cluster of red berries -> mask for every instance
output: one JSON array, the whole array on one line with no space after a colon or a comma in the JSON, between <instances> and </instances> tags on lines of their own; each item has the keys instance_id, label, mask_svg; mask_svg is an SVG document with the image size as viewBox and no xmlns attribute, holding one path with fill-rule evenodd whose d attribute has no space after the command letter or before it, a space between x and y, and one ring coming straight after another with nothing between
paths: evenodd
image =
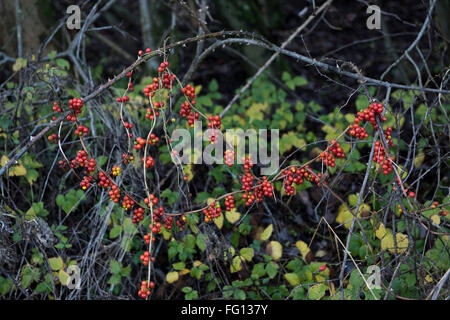
<instances>
[{"instance_id":1,"label":"cluster of red berries","mask_svg":"<svg viewBox=\"0 0 450 320\"><path fill-rule=\"evenodd\" d=\"M159 79L156 77L154 77L152 81L154 83L149 84L145 87L143 91L145 95L145 96L149 97L153 97L154 96L156 91L159 87Z\"/></svg>"},{"instance_id":2,"label":"cluster of red berries","mask_svg":"<svg viewBox=\"0 0 450 320\"><path fill-rule=\"evenodd\" d=\"M171 75L167 72L166 71L163 75L162 82L163 87L164 87L169 90L173 89L172 88L173 83L176 77L176 75Z\"/></svg>"},{"instance_id":3,"label":"cluster of red berries","mask_svg":"<svg viewBox=\"0 0 450 320\"><path fill-rule=\"evenodd\" d=\"M373 162L375 162L382 166L383 172L384 175L388 175L392 170L392 162L394 159L393 155L389 157L386 153L385 149L381 143L379 142L381 141L376 141L374 151Z\"/></svg>"},{"instance_id":4,"label":"cluster of red berries","mask_svg":"<svg viewBox=\"0 0 450 320\"><path fill-rule=\"evenodd\" d=\"M219 217L220 217L222 210L219 203L213 202L206 208L202 210L205 215L204 221L207 223Z\"/></svg>"},{"instance_id":5,"label":"cluster of red berries","mask_svg":"<svg viewBox=\"0 0 450 320\"><path fill-rule=\"evenodd\" d=\"M106 189L112 186L112 182L101 170L99 174L99 179L98 186Z\"/></svg>"},{"instance_id":6,"label":"cluster of red berries","mask_svg":"<svg viewBox=\"0 0 450 320\"><path fill-rule=\"evenodd\" d=\"M330 167L335 167L335 157L340 158L345 158L345 155L343 150L340 145L336 140L332 139L330 142L330 146L325 151L320 153L320 157L324 163L326 165Z\"/></svg>"},{"instance_id":7,"label":"cluster of red berries","mask_svg":"<svg viewBox=\"0 0 450 320\"><path fill-rule=\"evenodd\" d=\"M138 53L139 56L141 56L145 53L144 52L143 50L139 50ZM151 49L149 48L148 47L145 51L146 54L151 53Z\"/></svg>"},{"instance_id":8,"label":"cluster of red berries","mask_svg":"<svg viewBox=\"0 0 450 320\"><path fill-rule=\"evenodd\" d=\"M138 295L142 298L144 299L148 297L150 294L151 293L150 288L152 288L154 287L154 283L152 282L150 282L150 285L147 285L147 281L142 281L140 289L138 292Z\"/></svg>"},{"instance_id":9,"label":"cluster of red berries","mask_svg":"<svg viewBox=\"0 0 450 320\"><path fill-rule=\"evenodd\" d=\"M128 91L133 92L134 90L134 86L132 82L129 82L128 87ZM130 76L131 78L131 74L130 72Z\"/></svg>"},{"instance_id":10,"label":"cluster of red berries","mask_svg":"<svg viewBox=\"0 0 450 320\"><path fill-rule=\"evenodd\" d=\"M234 163L235 157L235 153L237 153L233 150L232 150L229 149L225 151L224 156L224 161L227 166L232 167Z\"/></svg>"},{"instance_id":11,"label":"cluster of red berries","mask_svg":"<svg viewBox=\"0 0 450 320\"><path fill-rule=\"evenodd\" d=\"M48 136L48 140L52 143L57 143L58 138L57 134L53 134Z\"/></svg>"},{"instance_id":12,"label":"cluster of red berries","mask_svg":"<svg viewBox=\"0 0 450 320\"><path fill-rule=\"evenodd\" d=\"M64 170L68 168L69 166L69 165L66 159L65 159L58 161L59 168Z\"/></svg>"},{"instance_id":13,"label":"cluster of red berries","mask_svg":"<svg viewBox=\"0 0 450 320\"><path fill-rule=\"evenodd\" d=\"M92 175L87 175L89 176L84 176L82 181L80 183L80 187L84 190L85 190L90 187L90 185L92 181L93 177Z\"/></svg>"},{"instance_id":14,"label":"cluster of red berries","mask_svg":"<svg viewBox=\"0 0 450 320\"><path fill-rule=\"evenodd\" d=\"M249 205L254 202L254 194L252 198L252 195L251 190L253 185L254 177L252 173L250 171L254 164L253 163L250 158L250 156L247 157L242 160L245 160L243 166L245 174L241 177L242 186L242 190L244 190L245 191L242 197L247 200L246 204Z\"/></svg>"},{"instance_id":15,"label":"cluster of red berries","mask_svg":"<svg viewBox=\"0 0 450 320\"><path fill-rule=\"evenodd\" d=\"M195 99L196 95L195 92L195 88L189 84L188 84L183 88L182 87L181 92L189 99Z\"/></svg>"},{"instance_id":16,"label":"cluster of red berries","mask_svg":"<svg viewBox=\"0 0 450 320\"><path fill-rule=\"evenodd\" d=\"M208 121L208 126L210 129L209 135L209 139L211 143L218 143L217 138L220 134L221 124L221 120L219 115L215 115L217 116L210 116L208 117L209 123Z\"/></svg>"},{"instance_id":17,"label":"cluster of red berries","mask_svg":"<svg viewBox=\"0 0 450 320\"><path fill-rule=\"evenodd\" d=\"M283 184L284 189L287 195L293 195L295 192L295 188L293 184L297 185L301 185L304 181L304 180L317 183L318 186L322 186L320 180L322 177L322 173L315 174L308 165L301 168L297 168L293 166L283 171L281 175L285 177Z\"/></svg>"},{"instance_id":18,"label":"cluster of red berries","mask_svg":"<svg viewBox=\"0 0 450 320\"><path fill-rule=\"evenodd\" d=\"M125 209L123 210L128 210L132 208L135 204L135 201L131 199L128 195L125 195L123 199L122 206Z\"/></svg>"},{"instance_id":19,"label":"cluster of red berries","mask_svg":"<svg viewBox=\"0 0 450 320\"><path fill-rule=\"evenodd\" d=\"M151 234L149 233L143 236L143 237L146 244L148 245L150 244L150 240ZM156 240L155 237L153 237L151 238L153 242ZM149 259L152 261L154 261L154 258L152 257Z\"/></svg>"},{"instance_id":20,"label":"cluster of red berries","mask_svg":"<svg viewBox=\"0 0 450 320\"><path fill-rule=\"evenodd\" d=\"M150 259L150 255L149 251L145 251L140 257L140 259L142 262L144 266L148 266Z\"/></svg>"},{"instance_id":21,"label":"cluster of red berries","mask_svg":"<svg viewBox=\"0 0 450 320\"><path fill-rule=\"evenodd\" d=\"M133 212L132 223L136 224L143 220L144 218L144 209L141 207L134 209Z\"/></svg>"},{"instance_id":22,"label":"cluster of red berries","mask_svg":"<svg viewBox=\"0 0 450 320\"><path fill-rule=\"evenodd\" d=\"M123 97L119 97L117 98L117 102L121 103L122 102L127 102L131 99L127 96L125 94Z\"/></svg>"},{"instance_id":23,"label":"cluster of red berries","mask_svg":"<svg viewBox=\"0 0 450 320\"><path fill-rule=\"evenodd\" d=\"M73 111L72 113L67 116L67 120L76 122L75 121L77 120L77 115L81 113L81 109L83 106L83 102L81 99L77 98L74 98L69 100L69 109Z\"/></svg>"},{"instance_id":24,"label":"cluster of red berries","mask_svg":"<svg viewBox=\"0 0 450 320\"><path fill-rule=\"evenodd\" d=\"M150 139L148 140L144 139L140 137L137 137L135 143L134 147L137 151L138 150L142 149L145 145L147 143L151 145L153 145L159 142L159 138L153 133L150 134Z\"/></svg>"},{"instance_id":25,"label":"cluster of red berries","mask_svg":"<svg viewBox=\"0 0 450 320\"><path fill-rule=\"evenodd\" d=\"M269 181L268 181L266 176L263 176L263 181L261 185L257 188L261 190L263 195L267 197L272 197L274 189L272 183Z\"/></svg>"},{"instance_id":26,"label":"cluster of red berries","mask_svg":"<svg viewBox=\"0 0 450 320\"><path fill-rule=\"evenodd\" d=\"M151 205L151 203L154 207L158 202L158 198L156 197L152 194L151 193L149 199L147 196L144 200L144 201L148 206L149 208Z\"/></svg>"},{"instance_id":27,"label":"cluster of red berries","mask_svg":"<svg viewBox=\"0 0 450 320\"><path fill-rule=\"evenodd\" d=\"M194 127L194 124L197 120L198 122L199 117L199 113L197 112L189 112L189 114L187 118L188 124L190 127Z\"/></svg>"},{"instance_id":28,"label":"cluster of red berries","mask_svg":"<svg viewBox=\"0 0 450 320\"><path fill-rule=\"evenodd\" d=\"M361 140L368 137L366 130L359 124L364 121L368 121L376 131L377 129L376 118L377 114L382 122L386 121L385 117L381 115L383 111L383 104L379 103L371 103L368 108L366 108L362 111L358 112L353 124L350 127L350 135L354 136Z\"/></svg>"},{"instance_id":29,"label":"cluster of red berries","mask_svg":"<svg viewBox=\"0 0 450 320\"><path fill-rule=\"evenodd\" d=\"M386 141L389 147L394 147L394 145L391 135L392 131L392 127L388 127L385 131L384 133Z\"/></svg>"},{"instance_id":30,"label":"cluster of red berries","mask_svg":"<svg viewBox=\"0 0 450 320\"><path fill-rule=\"evenodd\" d=\"M57 102L54 102L53 105L53 109L52 107L53 111L55 111L61 113L62 111L62 110L59 106Z\"/></svg>"},{"instance_id":31,"label":"cluster of red berries","mask_svg":"<svg viewBox=\"0 0 450 320\"><path fill-rule=\"evenodd\" d=\"M87 169L87 172L91 173L95 171L96 167L96 163L95 159L91 158L89 158L87 153L83 150L79 150L77 154L76 158L72 160L71 164L71 168L74 168L83 167Z\"/></svg>"},{"instance_id":32,"label":"cluster of red berries","mask_svg":"<svg viewBox=\"0 0 450 320\"><path fill-rule=\"evenodd\" d=\"M226 211L231 211L231 209L235 208L235 199L233 195L230 195L225 198L225 203Z\"/></svg>"},{"instance_id":33,"label":"cluster of red berries","mask_svg":"<svg viewBox=\"0 0 450 320\"><path fill-rule=\"evenodd\" d=\"M123 124L125 128L132 129L133 127L133 125L131 123L125 122Z\"/></svg>"},{"instance_id":34,"label":"cluster of red berries","mask_svg":"<svg viewBox=\"0 0 450 320\"><path fill-rule=\"evenodd\" d=\"M155 161L154 160L151 156L147 156L145 160L143 157L142 161L145 162L145 167L148 168L153 167L155 165Z\"/></svg>"},{"instance_id":35,"label":"cluster of red berries","mask_svg":"<svg viewBox=\"0 0 450 320\"><path fill-rule=\"evenodd\" d=\"M169 65L169 62L167 61L163 61L165 62L162 62L158 68L158 72L161 73L163 73Z\"/></svg>"},{"instance_id":36,"label":"cluster of red berries","mask_svg":"<svg viewBox=\"0 0 450 320\"><path fill-rule=\"evenodd\" d=\"M110 197L113 202L118 203L120 198L120 192L118 186L114 184L112 184L111 189L108 193Z\"/></svg>"},{"instance_id":37,"label":"cluster of red berries","mask_svg":"<svg viewBox=\"0 0 450 320\"><path fill-rule=\"evenodd\" d=\"M89 130L88 128L82 125L79 125L77 129L75 131L75 135L78 136L86 136L88 134Z\"/></svg>"}]
</instances>

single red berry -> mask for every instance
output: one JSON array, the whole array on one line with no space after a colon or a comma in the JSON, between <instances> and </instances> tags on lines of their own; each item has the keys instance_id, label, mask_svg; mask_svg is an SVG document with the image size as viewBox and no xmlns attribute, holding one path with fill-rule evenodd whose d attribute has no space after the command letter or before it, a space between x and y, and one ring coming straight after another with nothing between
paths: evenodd
<instances>
[{"instance_id":1,"label":"single red berry","mask_svg":"<svg viewBox=\"0 0 450 320\"><path fill-rule=\"evenodd\" d=\"M410 193L409 191L409 196L410 198L414 198L415 197L415 193L411 191Z\"/></svg>"}]
</instances>

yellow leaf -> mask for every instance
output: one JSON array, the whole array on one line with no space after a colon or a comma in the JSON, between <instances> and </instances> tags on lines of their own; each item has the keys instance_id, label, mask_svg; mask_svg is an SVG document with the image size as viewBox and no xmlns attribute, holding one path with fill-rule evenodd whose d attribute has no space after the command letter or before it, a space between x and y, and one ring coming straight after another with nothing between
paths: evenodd
<instances>
[{"instance_id":1,"label":"yellow leaf","mask_svg":"<svg viewBox=\"0 0 450 320\"><path fill-rule=\"evenodd\" d=\"M392 253L396 253L393 236L392 232L390 230L386 232L386 234L381 241L381 247L383 250L387 250ZM407 236L401 233L396 233L396 238L397 252L400 253L404 252L408 247L409 243Z\"/></svg>"},{"instance_id":2,"label":"yellow leaf","mask_svg":"<svg viewBox=\"0 0 450 320\"><path fill-rule=\"evenodd\" d=\"M317 282L322 282L326 281L326 278L320 275L316 275L315 277Z\"/></svg>"},{"instance_id":3,"label":"yellow leaf","mask_svg":"<svg viewBox=\"0 0 450 320\"><path fill-rule=\"evenodd\" d=\"M387 233L383 223L380 223L380 224L377 230L376 231L376 236L378 239L382 239L386 234Z\"/></svg>"},{"instance_id":4,"label":"yellow leaf","mask_svg":"<svg viewBox=\"0 0 450 320\"><path fill-rule=\"evenodd\" d=\"M228 257L233 257L235 254L235 249L232 247L231 247L226 251L224 253L224 260L228 260Z\"/></svg>"},{"instance_id":5,"label":"yellow leaf","mask_svg":"<svg viewBox=\"0 0 450 320\"><path fill-rule=\"evenodd\" d=\"M311 251L306 243L302 241L297 241L296 244L296 246L300 252L302 256L303 260L307 261L306 260L306 256L307 256L310 251L311 253Z\"/></svg>"},{"instance_id":6,"label":"yellow leaf","mask_svg":"<svg viewBox=\"0 0 450 320\"><path fill-rule=\"evenodd\" d=\"M1 158L0 163L1 161L1 167L4 167L9 160L9 158L5 155L4 154Z\"/></svg>"},{"instance_id":7,"label":"yellow leaf","mask_svg":"<svg viewBox=\"0 0 450 320\"><path fill-rule=\"evenodd\" d=\"M181 276L189 273L190 273L190 269L185 268L185 269L182 270L177 273Z\"/></svg>"},{"instance_id":8,"label":"yellow leaf","mask_svg":"<svg viewBox=\"0 0 450 320\"><path fill-rule=\"evenodd\" d=\"M62 269L60 270L59 271L58 276L61 284L63 285L67 285L68 280L70 276Z\"/></svg>"},{"instance_id":9,"label":"yellow leaf","mask_svg":"<svg viewBox=\"0 0 450 320\"><path fill-rule=\"evenodd\" d=\"M27 60L22 58L18 58L15 62L12 68L14 72L16 72L26 67L27 63Z\"/></svg>"},{"instance_id":10,"label":"yellow leaf","mask_svg":"<svg viewBox=\"0 0 450 320\"><path fill-rule=\"evenodd\" d=\"M300 280L296 273L286 273L284 276L285 278L291 286L296 286L300 284Z\"/></svg>"},{"instance_id":11,"label":"yellow leaf","mask_svg":"<svg viewBox=\"0 0 450 320\"><path fill-rule=\"evenodd\" d=\"M254 249L252 248L242 248L240 251L240 255L247 261L251 261L254 255Z\"/></svg>"},{"instance_id":12,"label":"yellow leaf","mask_svg":"<svg viewBox=\"0 0 450 320\"><path fill-rule=\"evenodd\" d=\"M171 234L166 228L162 228L162 231L163 237L165 240L169 240L171 236Z\"/></svg>"},{"instance_id":13,"label":"yellow leaf","mask_svg":"<svg viewBox=\"0 0 450 320\"><path fill-rule=\"evenodd\" d=\"M354 218L352 212L350 212L345 204L343 204L345 203L341 204L338 210L338 214L336 218L336 222L344 225L345 228L349 229L351 226L353 218ZM370 211L370 206L366 204L361 204L359 208L357 216L360 217L362 212Z\"/></svg>"},{"instance_id":14,"label":"yellow leaf","mask_svg":"<svg viewBox=\"0 0 450 320\"><path fill-rule=\"evenodd\" d=\"M263 112L267 107L267 103L261 104L263 103L253 103L248 109L246 113L249 117L250 121L251 122L257 119L258 120L263 120L264 116Z\"/></svg>"},{"instance_id":15,"label":"yellow leaf","mask_svg":"<svg viewBox=\"0 0 450 320\"><path fill-rule=\"evenodd\" d=\"M166 276L166 281L169 283L173 283L177 281L178 281L179 277L179 276L178 272L174 271L175 272L169 272Z\"/></svg>"},{"instance_id":16,"label":"yellow leaf","mask_svg":"<svg viewBox=\"0 0 450 320\"><path fill-rule=\"evenodd\" d=\"M268 254L276 261L280 259L282 255L283 250L282 246L279 242L275 241L272 241L268 243L266 249L267 254Z\"/></svg>"},{"instance_id":17,"label":"yellow leaf","mask_svg":"<svg viewBox=\"0 0 450 320\"><path fill-rule=\"evenodd\" d=\"M433 282L433 277L429 276L431 275L427 275L425 276L425 280L428 284L429 283Z\"/></svg>"},{"instance_id":18,"label":"yellow leaf","mask_svg":"<svg viewBox=\"0 0 450 320\"><path fill-rule=\"evenodd\" d=\"M273 224L270 224L269 226L265 228L263 232L262 232L260 236L260 240L265 241L269 239L273 231Z\"/></svg>"},{"instance_id":19,"label":"yellow leaf","mask_svg":"<svg viewBox=\"0 0 450 320\"><path fill-rule=\"evenodd\" d=\"M203 264L201 261L197 260L196 259L193 263L193 266L196 267L197 267Z\"/></svg>"},{"instance_id":20,"label":"yellow leaf","mask_svg":"<svg viewBox=\"0 0 450 320\"><path fill-rule=\"evenodd\" d=\"M19 164L20 165L13 165L9 170L9 176L22 176L26 175L27 171L25 167L23 165Z\"/></svg>"},{"instance_id":21,"label":"yellow leaf","mask_svg":"<svg viewBox=\"0 0 450 320\"><path fill-rule=\"evenodd\" d=\"M425 154L423 152L419 152L421 153L417 154L414 160L414 164L415 168L419 168L422 164L423 163L425 158Z\"/></svg>"},{"instance_id":22,"label":"yellow leaf","mask_svg":"<svg viewBox=\"0 0 450 320\"><path fill-rule=\"evenodd\" d=\"M433 225L438 226L440 225L440 216L435 214L436 215L432 215L430 218L433 224Z\"/></svg>"},{"instance_id":23,"label":"yellow leaf","mask_svg":"<svg viewBox=\"0 0 450 320\"><path fill-rule=\"evenodd\" d=\"M232 263L230 267L230 272L233 273L240 271L242 269L241 258L240 256L235 256L232 261Z\"/></svg>"},{"instance_id":24,"label":"yellow leaf","mask_svg":"<svg viewBox=\"0 0 450 320\"><path fill-rule=\"evenodd\" d=\"M225 214L226 219L232 224L236 223L240 218L241 215L240 214L237 210L236 208L232 208L231 211L226 211Z\"/></svg>"},{"instance_id":25,"label":"yellow leaf","mask_svg":"<svg viewBox=\"0 0 450 320\"><path fill-rule=\"evenodd\" d=\"M216 225L219 228L217 229L222 229L224 220L224 217L222 213L218 218L213 219L213 221Z\"/></svg>"}]
</instances>

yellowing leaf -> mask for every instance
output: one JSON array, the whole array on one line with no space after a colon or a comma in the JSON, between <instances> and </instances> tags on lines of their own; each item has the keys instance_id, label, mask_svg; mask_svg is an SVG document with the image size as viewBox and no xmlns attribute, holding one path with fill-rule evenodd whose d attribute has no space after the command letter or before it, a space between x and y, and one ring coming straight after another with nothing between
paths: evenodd
<instances>
[{"instance_id":1,"label":"yellowing leaf","mask_svg":"<svg viewBox=\"0 0 450 320\"><path fill-rule=\"evenodd\" d=\"M275 241L272 241L268 243L266 249L267 254L268 254L276 261L280 259L282 255L283 250L282 246L279 242Z\"/></svg>"},{"instance_id":2,"label":"yellowing leaf","mask_svg":"<svg viewBox=\"0 0 450 320\"><path fill-rule=\"evenodd\" d=\"M429 283L433 282L433 278L429 275L427 275L425 276L425 280L428 284Z\"/></svg>"},{"instance_id":3,"label":"yellowing leaf","mask_svg":"<svg viewBox=\"0 0 450 320\"><path fill-rule=\"evenodd\" d=\"M240 218L241 215L240 214L237 210L236 208L232 208L231 211L226 211L225 214L226 219L232 224L236 223Z\"/></svg>"},{"instance_id":4,"label":"yellowing leaf","mask_svg":"<svg viewBox=\"0 0 450 320\"><path fill-rule=\"evenodd\" d=\"M181 276L189 273L190 273L190 269L185 268L185 269L182 270L177 273Z\"/></svg>"},{"instance_id":5,"label":"yellowing leaf","mask_svg":"<svg viewBox=\"0 0 450 320\"><path fill-rule=\"evenodd\" d=\"M440 225L440 216L435 214L430 217L430 218L433 224L433 225L438 226Z\"/></svg>"},{"instance_id":6,"label":"yellowing leaf","mask_svg":"<svg viewBox=\"0 0 450 320\"><path fill-rule=\"evenodd\" d=\"M63 285L67 285L68 280L70 276L62 269L60 270L59 271L58 276L61 284Z\"/></svg>"},{"instance_id":7,"label":"yellowing leaf","mask_svg":"<svg viewBox=\"0 0 450 320\"><path fill-rule=\"evenodd\" d=\"M379 239L383 239L383 238L386 234L387 233L383 223L380 223L379 227L378 228L375 233L376 233L376 237Z\"/></svg>"},{"instance_id":8,"label":"yellowing leaf","mask_svg":"<svg viewBox=\"0 0 450 320\"><path fill-rule=\"evenodd\" d=\"M383 250L387 250L392 253L396 253L393 236L392 232L389 229L386 234L381 241L381 247ZM407 236L401 233L396 233L396 238L397 252L400 253L404 252L408 247L409 243Z\"/></svg>"},{"instance_id":9,"label":"yellowing leaf","mask_svg":"<svg viewBox=\"0 0 450 320\"><path fill-rule=\"evenodd\" d=\"M251 123L252 122L255 120L263 120L264 116L263 112L266 108L267 110L267 103L261 104L263 103L253 103L248 109L246 113L249 117Z\"/></svg>"},{"instance_id":10,"label":"yellowing leaf","mask_svg":"<svg viewBox=\"0 0 450 320\"><path fill-rule=\"evenodd\" d=\"M222 229L224 220L224 217L222 213L220 216L214 219L213 220L213 221L218 228L218 229Z\"/></svg>"},{"instance_id":11,"label":"yellowing leaf","mask_svg":"<svg viewBox=\"0 0 450 320\"><path fill-rule=\"evenodd\" d=\"M232 263L230 267L230 272L233 273L240 271L242 269L241 258L240 256L235 256L232 261Z\"/></svg>"},{"instance_id":12,"label":"yellowing leaf","mask_svg":"<svg viewBox=\"0 0 450 320\"><path fill-rule=\"evenodd\" d=\"M414 160L414 164L415 168L419 168L422 164L423 163L425 158L425 154L423 152L419 152L421 153L417 154Z\"/></svg>"},{"instance_id":13,"label":"yellowing leaf","mask_svg":"<svg viewBox=\"0 0 450 320\"><path fill-rule=\"evenodd\" d=\"M22 176L26 175L27 171L25 167L23 165L19 164L20 165L14 165L10 167L9 172L9 176Z\"/></svg>"},{"instance_id":14,"label":"yellowing leaf","mask_svg":"<svg viewBox=\"0 0 450 320\"><path fill-rule=\"evenodd\" d=\"M324 296L326 291L328 287L327 284L323 283L322 283L311 286L309 289L308 294L309 299L314 300L319 300Z\"/></svg>"},{"instance_id":15,"label":"yellowing leaf","mask_svg":"<svg viewBox=\"0 0 450 320\"><path fill-rule=\"evenodd\" d=\"M5 155L3 155L0 160L1 164L1 167L4 167L9 160L9 158Z\"/></svg>"},{"instance_id":16,"label":"yellowing leaf","mask_svg":"<svg viewBox=\"0 0 450 320\"><path fill-rule=\"evenodd\" d=\"M63 268L64 266L64 265L63 261L61 257L53 257L48 259L48 264L49 262L50 267L53 271L57 271Z\"/></svg>"},{"instance_id":17,"label":"yellowing leaf","mask_svg":"<svg viewBox=\"0 0 450 320\"><path fill-rule=\"evenodd\" d=\"M307 255L311 252L311 251L306 243L302 241L297 241L296 244L296 246L300 252L302 256L303 260L307 261L306 260Z\"/></svg>"},{"instance_id":18,"label":"yellowing leaf","mask_svg":"<svg viewBox=\"0 0 450 320\"><path fill-rule=\"evenodd\" d=\"M196 259L193 263L193 266L196 267L197 267L203 264L201 261L197 260Z\"/></svg>"},{"instance_id":19,"label":"yellowing leaf","mask_svg":"<svg viewBox=\"0 0 450 320\"><path fill-rule=\"evenodd\" d=\"M22 58L18 58L15 62L12 68L14 72L16 72L26 67L27 63L27 60Z\"/></svg>"},{"instance_id":20,"label":"yellowing leaf","mask_svg":"<svg viewBox=\"0 0 450 320\"><path fill-rule=\"evenodd\" d=\"M171 236L171 234L166 228L162 228L162 231L163 237L165 240L169 240Z\"/></svg>"},{"instance_id":21,"label":"yellowing leaf","mask_svg":"<svg viewBox=\"0 0 450 320\"><path fill-rule=\"evenodd\" d=\"M260 236L260 240L265 241L269 239L273 231L273 224L270 224L269 226L265 228L263 232L262 232Z\"/></svg>"},{"instance_id":22,"label":"yellowing leaf","mask_svg":"<svg viewBox=\"0 0 450 320\"><path fill-rule=\"evenodd\" d=\"M296 273L286 273L284 276L285 278L291 286L296 286L300 284L300 280Z\"/></svg>"},{"instance_id":23,"label":"yellowing leaf","mask_svg":"<svg viewBox=\"0 0 450 320\"><path fill-rule=\"evenodd\" d=\"M178 272L174 271L175 272L169 272L166 276L166 281L169 283L173 283L177 281L178 281L179 277L179 276Z\"/></svg>"},{"instance_id":24,"label":"yellowing leaf","mask_svg":"<svg viewBox=\"0 0 450 320\"><path fill-rule=\"evenodd\" d=\"M338 210L338 214L336 218L336 222L344 225L345 228L349 229L351 226L353 218L354 218L352 212L350 212L345 204L343 204L345 203L341 204ZM362 212L370 211L370 206L366 204L361 204L359 208L357 216L360 217Z\"/></svg>"},{"instance_id":25,"label":"yellowing leaf","mask_svg":"<svg viewBox=\"0 0 450 320\"><path fill-rule=\"evenodd\" d=\"M250 262L252 259L254 255L254 249L252 248L243 248L240 250L240 254L245 260Z\"/></svg>"}]
</instances>

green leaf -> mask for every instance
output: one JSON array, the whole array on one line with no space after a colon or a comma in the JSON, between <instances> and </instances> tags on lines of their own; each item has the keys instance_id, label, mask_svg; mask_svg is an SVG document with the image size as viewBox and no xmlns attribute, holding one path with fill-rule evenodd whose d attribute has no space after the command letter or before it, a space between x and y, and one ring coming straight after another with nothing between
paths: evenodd
<instances>
[{"instance_id":1,"label":"green leaf","mask_svg":"<svg viewBox=\"0 0 450 320\"><path fill-rule=\"evenodd\" d=\"M297 274L293 273L286 273L284 276L287 281L288 281L291 286L298 286L296 285L300 284L300 280Z\"/></svg>"},{"instance_id":2,"label":"green leaf","mask_svg":"<svg viewBox=\"0 0 450 320\"><path fill-rule=\"evenodd\" d=\"M254 249L252 248L243 248L240 250L240 254L246 261L250 262L252 259L254 255Z\"/></svg>"},{"instance_id":3,"label":"green leaf","mask_svg":"<svg viewBox=\"0 0 450 320\"><path fill-rule=\"evenodd\" d=\"M116 285L120 284L121 280L121 276L119 274L116 274L112 275L108 281L108 284L115 285Z\"/></svg>"},{"instance_id":4,"label":"green leaf","mask_svg":"<svg viewBox=\"0 0 450 320\"><path fill-rule=\"evenodd\" d=\"M279 266L274 262L269 262L268 264L267 262L266 269L265 267L268 276L272 279L275 277L278 272Z\"/></svg>"},{"instance_id":5,"label":"green leaf","mask_svg":"<svg viewBox=\"0 0 450 320\"><path fill-rule=\"evenodd\" d=\"M64 264L64 263L61 257L53 257L48 259L48 262L50 266L53 271L58 271L63 268Z\"/></svg>"},{"instance_id":6,"label":"green leaf","mask_svg":"<svg viewBox=\"0 0 450 320\"><path fill-rule=\"evenodd\" d=\"M110 269L113 274L119 274L122 268L122 264L120 262L113 260L111 260L110 263Z\"/></svg>"},{"instance_id":7,"label":"green leaf","mask_svg":"<svg viewBox=\"0 0 450 320\"><path fill-rule=\"evenodd\" d=\"M121 227L118 225L115 226L110 230L109 237L111 239L117 238L120 234L121 232Z\"/></svg>"},{"instance_id":8,"label":"green leaf","mask_svg":"<svg viewBox=\"0 0 450 320\"><path fill-rule=\"evenodd\" d=\"M173 266L174 269L179 271L185 269L185 263L183 262L177 262L179 263L174 263Z\"/></svg>"},{"instance_id":9,"label":"green leaf","mask_svg":"<svg viewBox=\"0 0 450 320\"><path fill-rule=\"evenodd\" d=\"M198 248L202 251L205 251L206 247L203 237L203 235L199 234L198 235L196 239L196 244Z\"/></svg>"},{"instance_id":10,"label":"green leaf","mask_svg":"<svg viewBox=\"0 0 450 320\"><path fill-rule=\"evenodd\" d=\"M234 298L238 300L245 300L246 296L246 294L243 290L239 289L234 291Z\"/></svg>"},{"instance_id":11,"label":"green leaf","mask_svg":"<svg viewBox=\"0 0 450 320\"><path fill-rule=\"evenodd\" d=\"M328 287L325 283L322 283L311 286L309 289L308 294L309 299L314 300L319 300L324 296L326 291Z\"/></svg>"}]
</instances>

